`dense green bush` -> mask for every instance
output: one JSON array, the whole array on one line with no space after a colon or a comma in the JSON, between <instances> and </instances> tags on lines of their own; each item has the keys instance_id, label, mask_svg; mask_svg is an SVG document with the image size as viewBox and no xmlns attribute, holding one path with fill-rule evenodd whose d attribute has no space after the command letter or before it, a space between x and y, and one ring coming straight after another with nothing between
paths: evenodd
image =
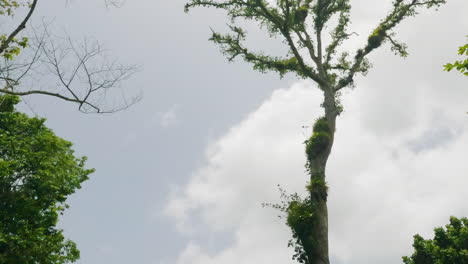
<instances>
[{"instance_id":1,"label":"dense green bush","mask_svg":"<svg viewBox=\"0 0 468 264\"><path fill-rule=\"evenodd\" d=\"M415 252L409 257L403 257L403 262L406 264L468 264L468 218L463 218L459 219L452 216L450 219L450 224L446 225L445 229L440 227L434 229L435 235L433 239L424 239L419 235L415 235L413 245Z\"/></svg>"}]
</instances>

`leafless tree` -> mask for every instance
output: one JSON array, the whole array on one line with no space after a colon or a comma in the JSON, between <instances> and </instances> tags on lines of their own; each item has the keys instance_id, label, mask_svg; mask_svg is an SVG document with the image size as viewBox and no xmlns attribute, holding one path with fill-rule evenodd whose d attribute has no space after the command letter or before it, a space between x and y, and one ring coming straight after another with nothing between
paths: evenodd
<instances>
[{"instance_id":1,"label":"leafless tree","mask_svg":"<svg viewBox=\"0 0 468 264\"><path fill-rule=\"evenodd\" d=\"M18 46L17 35L24 30L39 0L35 0L28 6L29 10L26 16L0 46L0 54L3 58L0 64L0 93L22 96L38 94L50 96L77 104L80 111L87 113L106 113L113 112L127 108L139 100L139 96L126 96L121 84L137 71L138 67L134 65L124 65L119 63L114 59L109 59L107 50L103 49L97 40L88 37L82 41L75 41L67 34L60 35L50 32L57 32L51 29L50 23L44 23L39 27L31 26L27 33L29 38L28 45L22 48L20 54L2 56L13 47ZM106 1L106 4L118 3L114 1Z\"/></svg>"}]
</instances>

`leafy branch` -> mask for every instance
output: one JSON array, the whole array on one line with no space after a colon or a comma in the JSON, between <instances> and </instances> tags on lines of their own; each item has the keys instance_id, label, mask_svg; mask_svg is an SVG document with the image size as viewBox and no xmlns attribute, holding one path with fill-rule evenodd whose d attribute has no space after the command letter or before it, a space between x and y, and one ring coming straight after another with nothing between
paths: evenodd
<instances>
[{"instance_id":1,"label":"leafy branch","mask_svg":"<svg viewBox=\"0 0 468 264\"><path fill-rule=\"evenodd\" d=\"M458 54L463 56L463 55L467 56L467 59L463 60L456 61L453 63L448 63L445 65L444 66L444 70L448 71L448 72L455 68L457 70L464 74L466 76L468 76L468 44L467 44L463 46L460 46L458 50Z\"/></svg>"}]
</instances>

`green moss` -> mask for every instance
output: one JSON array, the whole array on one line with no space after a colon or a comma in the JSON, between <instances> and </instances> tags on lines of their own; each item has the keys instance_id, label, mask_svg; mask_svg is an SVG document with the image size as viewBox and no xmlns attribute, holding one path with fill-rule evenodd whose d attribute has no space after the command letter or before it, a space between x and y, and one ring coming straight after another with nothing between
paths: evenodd
<instances>
[{"instance_id":1,"label":"green moss","mask_svg":"<svg viewBox=\"0 0 468 264\"><path fill-rule=\"evenodd\" d=\"M5 95L0 95L0 112L13 112L14 110L14 106L21 101L19 97L14 95L4 94Z\"/></svg>"},{"instance_id":2,"label":"green moss","mask_svg":"<svg viewBox=\"0 0 468 264\"><path fill-rule=\"evenodd\" d=\"M318 157L322 153L326 150L331 140L331 132L328 124L325 117L320 117L322 118L317 119L313 127L313 133L311 137L306 141L306 152L309 163L310 162Z\"/></svg>"},{"instance_id":3,"label":"green moss","mask_svg":"<svg viewBox=\"0 0 468 264\"><path fill-rule=\"evenodd\" d=\"M296 57L292 57L288 59L283 62L285 65L285 66L290 68L291 67L295 67L298 63L298 61Z\"/></svg>"},{"instance_id":4,"label":"green moss","mask_svg":"<svg viewBox=\"0 0 468 264\"><path fill-rule=\"evenodd\" d=\"M324 178L324 176L317 176L312 179L312 180L307 186L306 184L306 189L307 189L313 198L318 199L326 201L327 199L328 187Z\"/></svg>"},{"instance_id":5,"label":"green moss","mask_svg":"<svg viewBox=\"0 0 468 264\"><path fill-rule=\"evenodd\" d=\"M324 132L329 133L331 132L327 121L325 117L320 117L322 118L317 119L313 127L313 132Z\"/></svg>"},{"instance_id":6,"label":"green moss","mask_svg":"<svg viewBox=\"0 0 468 264\"><path fill-rule=\"evenodd\" d=\"M331 140L330 134L326 132L314 132L310 139L306 141L306 152L309 163L310 162L315 159L322 153L325 151Z\"/></svg>"},{"instance_id":7,"label":"green moss","mask_svg":"<svg viewBox=\"0 0 468 264\"><path fill-rule=\"evenodd\" d=\"M384 37L380 35L373 35L368 38L368 45L373 48L377 48L378 47L382 44Z\"/></svg>"},{"instance_id":8,"label":"green moss","mask_svg":"<svg viewBox=\"0 0 468 264\"><path fill-rule=\"evenodd\" d=\"M368 49L374 49L378 47L382 44L385 37L385 32L381 27L377 27L369 37L368 40L368 47L365 48Z\"/></svg>"},{"instance_id":9,"label":"green moss","mask_svg":"<svg viewBox=\"0 0 468 264\"><path fill-rule=\"evenodd\" d=\"M303 24L308 14L309 8L307 4L303 5L296 10L294 14L294 23L297 24Z\"/></svg>"}]
</instances>

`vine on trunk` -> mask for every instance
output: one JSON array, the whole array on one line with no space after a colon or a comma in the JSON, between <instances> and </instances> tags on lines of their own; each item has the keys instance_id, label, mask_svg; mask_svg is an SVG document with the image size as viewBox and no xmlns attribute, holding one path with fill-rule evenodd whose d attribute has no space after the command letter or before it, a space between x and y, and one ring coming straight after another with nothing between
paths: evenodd
<instances>
[{"instance_id":1,"label":"vine on trunk","mask_svg":"<svg viewBox=\"0 0 468 264\"><path fill-rule=\"evenodd\" d=\"M287 214L286 222L292 231L292 239L288 243L288 247L293 247L295 252L292 258L300 263L310 263L308 256L307 251L315 247L320 242L316 239L311 240L309 239L313 233L314 227L317 222L317 214L315 209L316 207L309 196L308 198L295 200L290 201L286 212Z\"/></svg>"},{"instance_id":2,"label":"vine on trunk","mask_svg":"<svg viewBox=\"0 0 468 264\"><path fill-rule=\"evenodd\" d=\"M320 241L314 233L317 228L319 214L317 208L319 201L327 201L327 195L328 187L326 184L324 173L315 173L311 180L306 186L309 195L305 198L301 198L297 193L290 194L286 194L285 190L280 187L281 197L283 201L279 204L263 204L278 209L286 214L286 224L292 229L292 239L289 240L288 247L292 247L294 251L292 259L300 263L306 264L311 263L308 256L313 255L319 245ZM312 173L310 164L322 153L326 150L331 139L331 130L325 117L318 118L313 127L313 132L310 138L305 141L307 160L306 167L312 176Z\"/></svg>"},{"instance_id":3,"label":"vine on trunk","mask_svg":"<svg viewBox=\"0 0 468 264\"><path fill-rule=\"evenodd\" d=\"M297 193L287 194L285 190L282 187L278 186L281 194L281 202L278 204L264 203L263 206L271 207L279 210L285 214L286 223L290 228L292 232L292 237L288 242L288 247L294 248L294 252L292 259L297 261L299 263L308 264L312 262L309 258L311 251L315 251L321 241L313 236L313 232L318 222L317 206L310 195L305 198L300 197ZM283 214L278 217L283 218ZM311 236L315 238L310 240Z\"/></svg>"},{"instance_id":4,"label":"vine on trunk","mask_svg":"<svg viewBox=\"0 0 468 264\"><path fill-rule=\"evenodd\" d=\"M305 141L306 147L306 151L307 159L308 163L312 163L319 155L325 151L330 143L331 139L331 132L327 121L325 117L320 117L315 123L313 127L313 131L312 135L309 139Z\"/></svg>"}]
</instances>

